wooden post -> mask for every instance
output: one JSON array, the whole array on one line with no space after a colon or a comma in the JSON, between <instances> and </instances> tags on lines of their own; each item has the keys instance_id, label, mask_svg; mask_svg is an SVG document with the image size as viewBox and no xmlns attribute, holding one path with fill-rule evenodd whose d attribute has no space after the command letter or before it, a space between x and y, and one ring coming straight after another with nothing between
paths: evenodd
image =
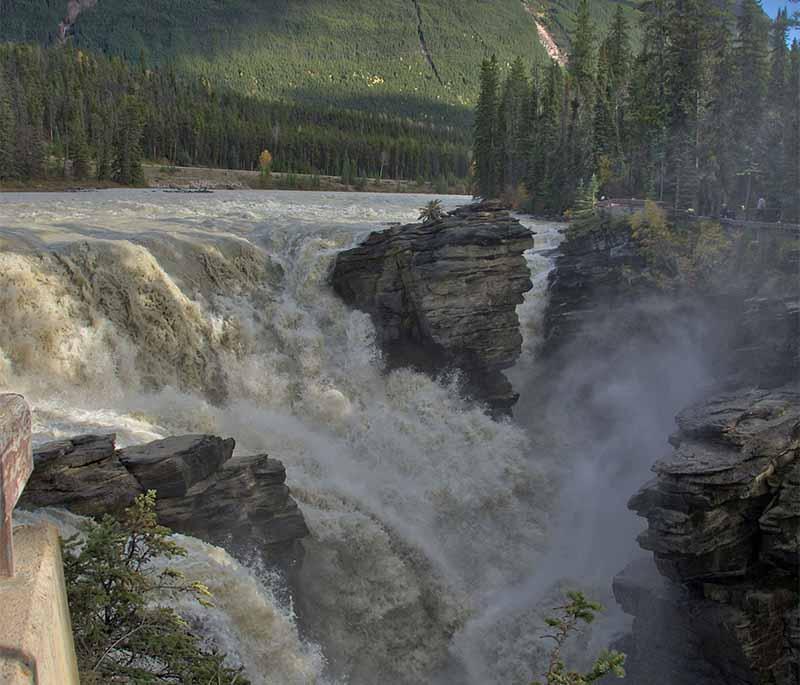
<instances>
[{"instance_id":1,"label":"wooden post","mask_svg":"<svg viewBox=\"0 0 800 685\"><path fill-rule=\"evenodd\" d=\"M20 395L0 395L0 577L11 577L14 573L12 515L13 510L33 469L33 463L31 441L31 414L26 402Z\"/></svg>"}]
</instances>

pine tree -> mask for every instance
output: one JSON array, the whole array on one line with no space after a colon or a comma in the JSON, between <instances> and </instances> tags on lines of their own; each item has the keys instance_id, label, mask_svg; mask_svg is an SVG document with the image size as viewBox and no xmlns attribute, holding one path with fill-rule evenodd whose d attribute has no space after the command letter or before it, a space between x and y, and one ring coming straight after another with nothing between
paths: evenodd
<instances>
[{"instance_id":1,"label":"pine tree","mask_svg":"<svg viewBox=\"0 0 800 685\"><path fill-rule=\"evenodd\" d=\"M576 21L576 27L572 42L572 48L570 53L568 66L570 74L577 87L578 95L587 100L591 98L595 69L595 38L592 26L593 22L589 4L589 0L579 0Z\"/></svg>"},{"instance_id":2,"label":"pine tree","mask_svg":"<svg viewBox=\"0 0 800 685\"><path fill-rule=\"evenodd\" d=\"M668 100L667 118L668 136L667 160L675 208L697 208L699 188L699 145L700 123L708 74L707 52L717 25L713 21L717 15L713 0L673 0L668 16L668 44L666 68L666 88Z\"/></svg>"},{"instance_id":3,"label":"pine tree","mask_svg":"<svg viewBox=\"0 0 800 685\"><path fill-rule=\"evenodd\" d=\"M737 157L737 172L743 182L738 194L743 197L746 210L750 211L763 172L764 142L763 118L768 76L768 42L769 24L758 0L743 0L738 21L738 40L735 48L738 82L735 123L739 153Z\"/></svg>"},{"instance_id":4,"label":"pine tree","mask_svg":"<svg viewBox=\"0 0 800 685\"><path fill-rule=\"evenodd\" d=\"M800 223L800 41L796 37L792 45L789 62L788 95L786 99L786 132L784 140L785 170L783 189L783 194L786 199L783 214L784 220Z\"/></svg>"},{"instance_id":5,"label":"pine tree","mask_svg":"<svg viewBox=\"0 0 800 685\"><path fill-rule=\"evenodd\" d=\"M667 92L668 26L669 0L647 0L641 4L642 50L635 62L631 86L631 119L634 130L628 153L635 171L631 180L633 191L660 200L664 198L666 182Z\"/></svg>"},{"instance_id":6,"label":"pine tree","mask_svg":"<svg viewBox=\"0 0 800 685\"><path fill-rule=\"evenodd\" d=\"M96 178L101 181L110 179L112 175L114 128L110 108L104 107L98 107L92 114L92 131L96 160Z\"/></svg>"},{"instance_id":7,"label":"pine tree","mask_svg":"<svg viewBox=\"0 0 800 685\"><path fill-rule=\"evenodd\" d=\"M514 61L504 86L501 106L498 118L501 128L503 159L502 189L514 191L525 176L528 139L525 129L528 118L528 109L530 105L530 84L522 60L519 58Z\"/></svg>"},{"instance_id":8,"label":"pine tree","mask_svg":"<svg viewBox=\"0 0 800 685\"><path fill-rule=\"evenodd\" d=\"M535 206L537 211L550 214L559 214L563 209L562 184L567 174L567 162L564 152L565 144L563 130L565 85L562 69L555 61L551 61L547 74L542 99L541 115L539 121L541 159L530 189L534 197Z\"/></svg>"},{"instance_id":9,"label":"pine tree","mask_svg":"<svg viewBox=\"0 0 800 685\"><path fill-rule=\"evenodd\" d=\"M788 30L789 26L787 10L780 9L772 25L771 40L770 70L764 119L765 153L765 175L768 191L768 205L778 209L789 199L784 196L783 179L788 171L783 151L788 124L791 118L791 113L787 106L789 91L787 79L789 64Z\"/></svg>"},{"instance_id":10,"label":"pine tree","mask_svg":"<svg viewBox=\"0 0 800 685\"><path fill-rule=\"evenodd\" d=\"M480 78L480 92L475 115L474 136L475 196L486 198L497 197L499 191L497 174L498 166L497 152L498 140L498 65L496 57L482 61Z\"/></svg>"},{"instance_id":11,"label":"pine tree","mask_svg":"<svg viewBox=\"0 0 800 685\"><path fill-rule=\"evenodd\" d=\"M70 143L70 149L72 161L72 172L74 178L80 180L88 178L91 170L91 165L90 154L86 137L86 133L82 109L79 102L75 108L69 124L68 136Z\"/></svg>"},{"instance_id":12,"label":"pine tree","mask_svg":"<svg viewBox=\"0 0 800 685\"><path fill-rule=\"evenodd\" d=\"M155 684L176 682L234 684L247 685L248 681L240 670L224 666L224 656L209 650L181 616L163 604L164 597L193 599L203 606L210 606L208 588L198 583L186 582L177 570L153 564L154 560L170 561L187 554L170 536L171 531L158 524L155 512L155 490L138 497L120 521L106 514L99 522L88 521L82 529L83 536L77 535L63 543L64 572L81 682L88 683L130 682Z\"/></svg>"},{"instance_id":13,"label":"pine tree","mask_svg":"<svg viewBox=\"0 0 800 685\"><path fill-rule=\"evenodd\" d=\"M15 116L12 108L11 97L4 78L2 69L0 66L0 181L16 177L15 150Z\"/></svg>"},{"instance_id":14,"label":"pine tree","mask_svg":"<svg viewBox=\"0 0 800 685\"><path fill-rule=\"evenodd\" d=\"M112 169L112 179L120 184L137 186L144 184L144 176L142 166L142 151L141 144L143 129L143 119L141 102L133 96L128 95L123 98L120 109L120 119L114 147L114 157Z\"/></svg>"},{"instance_id":15,"label":"pine tree","mask_svg":"<svg viewBox=\"0 0 800 685\"><path fill-rule=\"evenodd\" d=\"M732 18L729 13L719 24L719 34L710 54L710 81L706 98L707 104L701 124L701 142L699 153L703 170L701 213L716 216L725 207L732 211L736 179L736 158L737 152L734 113L737 90L737 70L733 52Z\"/></svg>"},{"instance_id":16,"label":"pine tree","mask_svg":"<svg viewBox=\"0 0 800 685\"><path fill-rule=\"evenodd\" d=\"M567 104L562 113L565 117L566 135L565 140L567 159L567 165L562 179L564 194L562 209L571 204L573 194L579 181L587 181L595 168L595 135L594 128L596 89L596 51L593 23L588 0L580 0L578 5L575 30L569 60L565 96Z\"/></svg>"}]
</instances>

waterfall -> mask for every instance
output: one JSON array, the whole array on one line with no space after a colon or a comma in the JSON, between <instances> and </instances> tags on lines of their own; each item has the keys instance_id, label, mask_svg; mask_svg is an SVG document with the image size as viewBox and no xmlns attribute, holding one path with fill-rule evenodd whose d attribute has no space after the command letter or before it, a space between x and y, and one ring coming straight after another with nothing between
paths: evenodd
<instances>
[{"instance_id":1,"label":"waterfall","mask_svg":"<svg viewBox=\"0 0 800 685\"><path fill-rule=\"evenodd\" d=\"M212 607L202 607L193 599L184 597L169 600L167 604L177 611L207 639L227 655L227 666L244 668L249 679L256 685L275 683L290 685L324 684L324 659L318 646L301 640L291 608L282 606L270 589L270 578L240 564L222 549L184 535L174 535L175 541L187 551L187 555L170 560L167 565L183 574L186 582L202 582L212 593ZM82 532L82 526L89 520L62 510L46 508L34 512L18 511L15 515L15 525L33 525L48 523L56 526L64 539Z\"/></svg>"},{"instance_id":2,"label":"waterfall","mask_svg":"<svg viewBox=\"0 0 800 685\"><path fill-rule=\"evenodd\" d=\"M403 368L386 374L369 317L346 308L328 288L327 279L334 255L390 221L414 221L423 196L272 192L254 193L225 192L193 198L150 191L111 191L98 194L0 195L0 389L24 393L32 404L37 441L88 432L117 431L120 446L178 433L208 432L235 437L240 453L264 451L286 463L289 484L311 528L297 601L305 636L323 647L330 675L353 682L428 682L453 668L452 638L484 607L487 598L524 581L543 547L553 484L525 430L509 420L495 421L460 397L458 377L431 378ZM287 661L298 660L297 679L273 682L313 682L322 657L290 640L274 625L294 626L292 617L268 618L270 601L264 600L265 618L243 617L237 637L258 671L259 644L287 645ZM519 309L526 343L521 365L531 364L540 327L550 258L535 251L529 255L537 286ZM190 559L199 577L218 575L223 554L192 540ZM214 622L236 624L237 607L221 605ZM557 243L556 226L541 224L540 243ZM225 582L250 582L247 570L234 565ZM466 202L468 198L446 198L446 208ZM534 657L524 652L513 657L528 661Z\"/></svg>"}]
</instances>

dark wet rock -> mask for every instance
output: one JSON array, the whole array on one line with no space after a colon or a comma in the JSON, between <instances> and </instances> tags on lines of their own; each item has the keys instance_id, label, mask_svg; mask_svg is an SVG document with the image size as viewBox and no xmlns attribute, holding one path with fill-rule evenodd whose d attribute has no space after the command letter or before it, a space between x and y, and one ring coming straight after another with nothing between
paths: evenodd
<instances>
[{"instance_id":1,"label":"dark wet rock","mask_svg":"<svg viewBox=\"0 0 800 685\"><path fill-rule=\"evenodd\" d=\"M646 261L635 244L628 229L618 226L615 230L589 232L584 235L569 237L562 242L554 268L549 277L549 297L545 317L544 352L550 354L565 350L569 343L602 329L602 323L612 314L619 318L631 301L654 292L653 283L642 277L646 271Z\"/></svg>"},{"instance_id":2,"label":"dark wet rock","mask_svg":"<svg viewBox=\"0 0 800 685\"><path fill-rule=\"evenodd\" d=\"M216 436L200 435L188 435L168 438L143 445L127 448L118 451L119 460L136 478L145 490L154 489L158 491L159 497L183 497L193 485L207 478L218 470L232 455L235 443L233 439L224 440Z\"/></svg>"},{"instance_id":3,"label":"dark wet rock","mask_svg":"<svg viewBox=\"0 0 800 685\"><path fill-rule=\"evenodd\" d=\"M642 547L653 552L654 564L629 566L615 581L615 595L625 611L635 616L633 632L626 642L632 650L631 681L655 673L664 679L646 681L664 685L701 684L796 685L798 676L798 627L800 543L800 388L792 386L774 390L754 390L725 394L685 410L677 417L678 431L671 439L675 451L654 465L655 477L632 498L629 506L648 520L648 527L638 540Z\"/></svg>"},{"instance_id":4,"label":"dark wet rock","mask_svg":"<svg viewBox=\"0 0 800 685\"><path fill-rule=\"evenodd\" d=\"M448 368L463 370L470 395L499 412L509 411L518 398L502 371L511 367L520 355L522 339L516 308L532 285L523 253L534 246L532 234L497 203L482 203L461 208L436 221L396 227L371 234L361 245L338 255L332 276L333 288L348 304L370 314L377 329L381 347L392 366L409 365L434 374Z\"/></svg>"},{"instance_id":5,"label":"dark wet rock","mask_svg":"<svg viewBox=\"0 0 800 685\"><path fill-rule=\"evenodd\" d=\"M302 559L302 547L298 541L309 534L304 518L286 485L286 470L281 462L270 458L265 454L234 457L208 478L195 484L183 497L159 499L158 506L160 521L172 528L221 546L241 557L252 553L254 549L268 549L271 562L280 561L281 565L293 564Z\"/></svg>"},{"instance_id":6,"label":"dark wet rock","mask_svg":"<svg viewBox=\"0 0 800 685\"><path fill-rule=\"evenodd\" d=\"M739 384L754 383L764 387L778 387L791 378L800 378L800 280L795 269L796 285L793 293L768 297L757 297L746 299L741 307L733 360L733 372Z\"/></svg>"},{"instance_id":7,"label":"dark wet rock","mask_svg":"<svg viewBox=\"0 0 800 685\"><path fill-rule=\"evenodd\" d=\"M301 539L309 534L302 514L285 483L286 473L282 463L263 454L251 456L233 456L234 440L208 435L179 436L119 450L115 449L115 435L84 436L45 444L35 451L35 467L20 505L28 508L60 506L82 515L99 516L105 513L119 513L132 503L136 496L147 490L156 490L159 520L177 532L191 535L224 547L241 558L259 555L266 564L288 569L298 565L303 555Z\"/></svg>"},{"instance_id":8,"label":"dark wet rock","mask_svg":"<svg viewBox=\"0 0 800 685\"><path fill-rule=\"evenodd\" d=\"M46 444L34 451L34 470L27 484L20 502L20 507L29 508L52 506L61 506L82 515L93 516L109 512L118 512L129 506L141 491L139 484L120 462L115 453L115 434L98 436L92 435L79 436Z\"/></svg>"}]
</instances>

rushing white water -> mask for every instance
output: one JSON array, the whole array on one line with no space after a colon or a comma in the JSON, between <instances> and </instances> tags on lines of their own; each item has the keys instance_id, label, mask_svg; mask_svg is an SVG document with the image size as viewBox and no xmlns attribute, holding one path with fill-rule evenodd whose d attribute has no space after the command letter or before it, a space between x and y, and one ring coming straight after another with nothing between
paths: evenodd
<instances>
[{"instance_id":1,"label":"rushing white water","mask_svg":"<svg viewBox=\"0 0 800 685\"><path fill-rule=\"evenodd\" d=\"M230 667L244 667L255 684L278 683L288 685L323 684L325 661L319 647L303 641L299 636L294 615L277 601L267 584L221 549L191 537L175 534L174 539L188 554L162 563L182 573L186 582L200 582L207 586L212 595L212 606L206 608L190 597L172 598L166 601L202 635L225 654ZM20 511L15 514L15 525L36 525L47 523L57 526L64 539L83 533L83 527L88 520L59 509L41 509L34 512Z\"/></svg>"},{"instance_id":2,"label":"rushing white water","mask_svg":"<svg viewBox=\"0 0 800 685\"><path fill-rule=\"evenodd\" d=\"M332 675L353 682L430 682L437 673L454 682L464 682L475 669L463 670L462 655L451 649L454 634L502 590L524 581L541 548L552 489L525 431L510 421L497 422L459 398L457 379L433 379L405 369L385 374L369 317L344 307L326 284L334 254L387 222L413 220L425 198L410 196L264 192L228 192L191 196L150 191L114 191L98 193L0 196L0 388L24 393L34 407L37 440L93 431L117 431L121 445L181 432L204 431L236 437L239 452L266 451L287 465L288 481L312 529L298 598L306 636L322 645ZM530 365L543 309L548 257L532 252L529 256L536 286L519 310L526 342L521 366ZM556 227L540 224L537 250L557 242ZM271 638L270 626L252 626L247 649ZM303 642L282 641L300 664L310 656ZM196 553L199 574L214 573L203 546ZM245 611L253 592L242 592L242 606L230 607L231 615ZM314 667L296 682L319 682ZM265 677L257 665L247 667L256 682ZM467 198L447 198L446 207L465 202ZM512 658L531 661L524 651Z\"/></svg>"}]
</instances>

